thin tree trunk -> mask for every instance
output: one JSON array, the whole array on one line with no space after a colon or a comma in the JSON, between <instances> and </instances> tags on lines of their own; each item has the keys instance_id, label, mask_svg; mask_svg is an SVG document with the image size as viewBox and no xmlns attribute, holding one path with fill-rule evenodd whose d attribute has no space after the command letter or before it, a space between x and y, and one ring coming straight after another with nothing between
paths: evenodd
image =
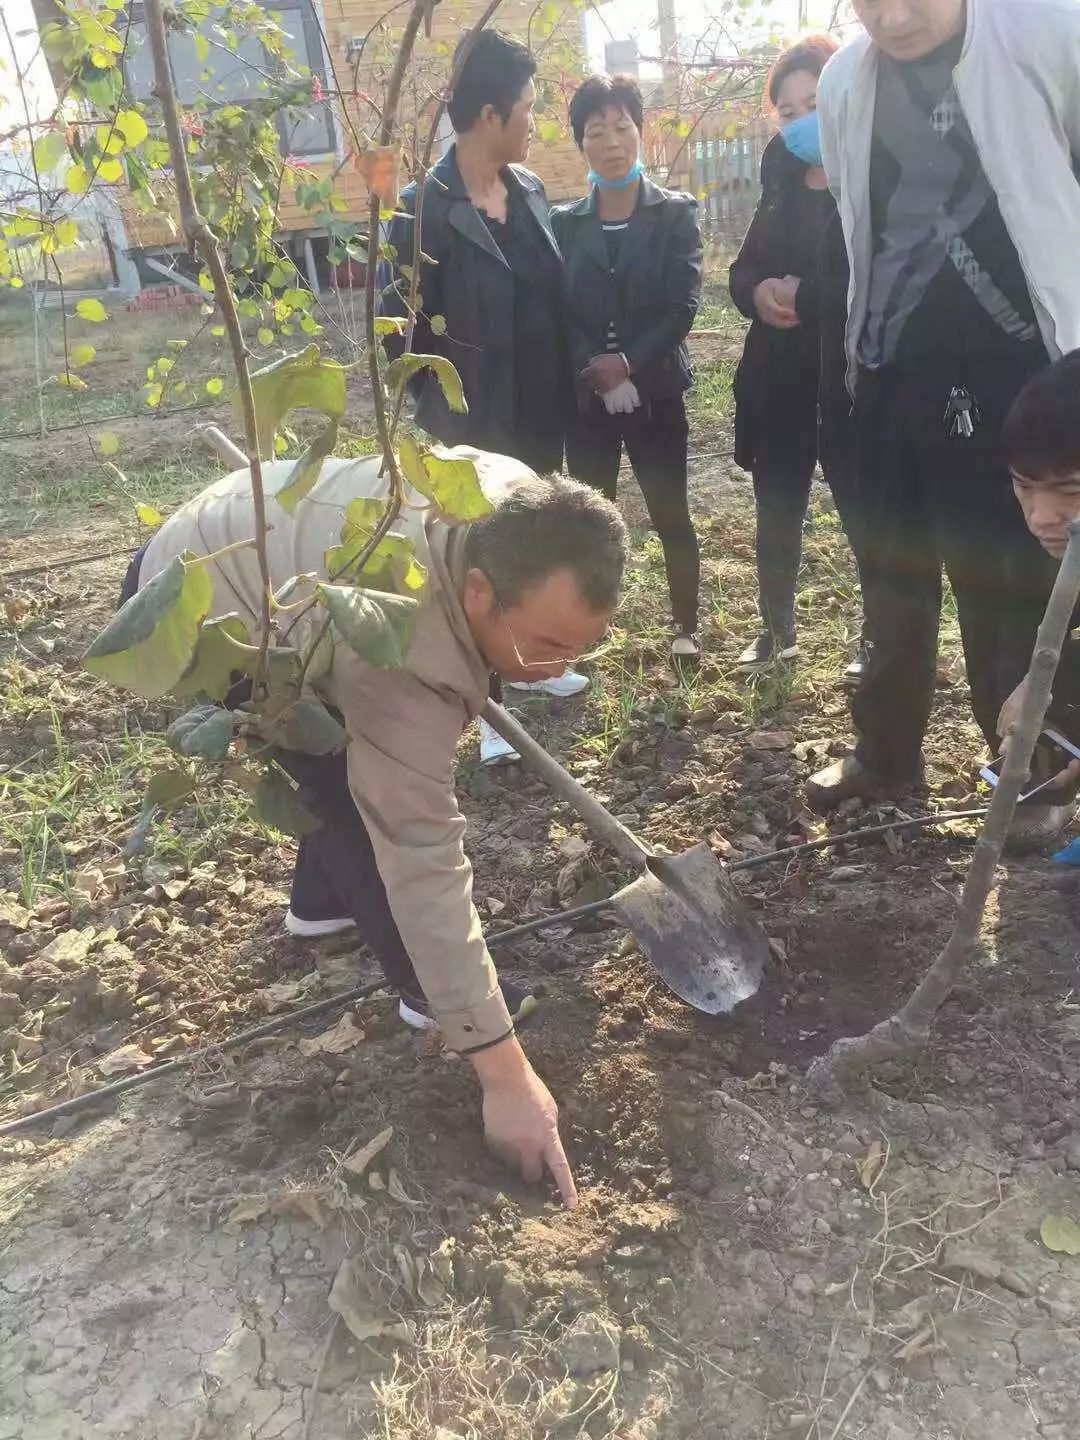
<instances>
[{"instance_id":1,"label":"thin tree trunk","mask_svg":"<svg viewBox=\"0 0 1080 1440\"><path fill-rule=\"evenodd\" d=\"M806 1082L822 1099L835 1102L875 1064L905 1056L926 1043L933 1019L955 985L976 946L986 902L995 882L997 868L1017 802L1028 780L1032 755L1051 699L1052 686L1080 593L1080 518L1069 526L1069 541L1038 634L1028 674L1019 721L1010 740L1005 763L969 869L953 930L940 954L903 1007L863 1036L837 1040L826 1054L811 1065Z\"/></svg>"}]
</instances>

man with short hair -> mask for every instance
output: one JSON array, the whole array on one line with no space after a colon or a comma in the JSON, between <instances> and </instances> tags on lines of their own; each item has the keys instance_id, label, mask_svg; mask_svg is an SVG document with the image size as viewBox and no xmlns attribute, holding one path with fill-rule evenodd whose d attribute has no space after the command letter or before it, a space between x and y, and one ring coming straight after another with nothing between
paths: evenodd
<instances>
[{"instance_id":1,"label":"man with short hair","mask_svg":"<svg viewBox=\"0 0 1080 1440\"><path fill-rule=\"evenodd\" d=\"M807 789L810 805L824 810L851 796L879 798L903 792L922 774L922 743L934 691L943 563L956 597L974 716L993 747L999 707L1024 672L1050 583L1047 567L1013 502L999 438L1004 415L1023 384L1051 359L1080 344L1080 183L1080 4L1062 0L853 0L866 33L838 54L823 73L818 92L823 160L838 203L850 265L846 351L854 414L856 483L867 532L861 548L865 603L875 644L868 672L852 703L857 752L814 776ZM1066 817L1061 806L1018 813L1015 838L1037 840L1053 833Z\"/></svg>"},{"instance_id":2,"label":"man with short hair","mask_svg":"<svg viewBox=\"0 0 1080 1440\"><path fill-rule=\"evenodd\" d=\"M533 135L536 61L523 45L491 29L474 38L467 34L461 45L472 44L447 104L456 139L424 181L421 223L420 307L413 337L413 351L448 357L460 374L469 413L451 412L434 372L421 372L410 385L418 425L446 444L466 444L515 457L542 475L562 469L565 419L570 394L569 363L562 318L562 260L552 232L543 184L524 165ZM400 268L412 266L418 185L405 189L387 238L395 253L396 278L383 292L381 310L387 316L408 316L409 277ZM553 679L522 681L519 687L567 697L587 688L587 678L572 671ZM481 722L481 751L484 762L513 757L509 745ZM401 336L388 336L384 344L392 358L404 348Z\"/></svg>"},{"instance_id":3,"label":"man with short hair","mask_svg":"<svg viewBox=\"0 0 1080 1440\"><path fill-rule=\"evenodd\" d=\"M559 478L539 479L515 460L462 449L475 463L493 511L470 525L451 525L414 495L390 532L408 537L428 578L403 666L376 669L337 637L328 669L312 682L317 695L339 712L347 734L346 754L323 757L288 754L285 762L323 824L301 842L286 925L295 934L327 934L356 925L400 998L400 1014L414 1027L438 1023L448 1046L470 1058L483 1087L484 1123L489 1142L533 1180L550 1169L567 1203L574 1203L573 1181L558 1137L556 1106L515 1038L513 1022L531 998L498 982L472 902L472 871L463 849L464 824L453 789L453 757L464 726L484 707L491 671L513 680L558 675L601 636L615 607L627 551L626 528L615 507L588 487ZM380 458L327 460L316 484L291 516L279 508L267 538L272 583L276 590L295 575L327 577L326 552L337 543L349 502L386 494ZM244 469L213 484L169 518L134 563L127 589L141 588L184 551L212 556L250 538L255 526L249 473ZM214 587L211 617L237 611L252 629L258 624L261 588L255 552L241 545L206 565ZM287 640L302 650L320 623L318 612L306 612ZM268 491L284 482L292 462L276 462L263 468Z\"/></svg>"}]
</instances>

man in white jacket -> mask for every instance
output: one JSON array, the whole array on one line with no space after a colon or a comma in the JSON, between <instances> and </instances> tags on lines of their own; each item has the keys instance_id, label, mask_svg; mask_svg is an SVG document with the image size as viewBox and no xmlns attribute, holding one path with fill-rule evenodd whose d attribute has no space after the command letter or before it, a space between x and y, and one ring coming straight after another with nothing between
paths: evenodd
<instances>
[{"instance_id":1,"label":"man in white jacket","mask_svg":"<svg viewBox=\"0 0 1080 1440\"><path fill-rule=\"evenodd\" d=\"M869 535L861 558L867 613L876 642L867 678L852 700L857 752L811 778L807 799L822 811L851 796L877 798L902 792L922 776L922 743L934 691L942 564L956 596L974 715L994 750L998 709L1025 671L1052 576L1015 506L1000 443L1001 425L1014 397L1033 374L1080 341L1080 0L853 0L865 32L827 66L817 91L823 161L840 210L850 269L846 338L847 384L854 401L856 481ZM1061 806L1023 813L1016 838L1042 839L1066 818Z\"/></svg>"}]
</instances>

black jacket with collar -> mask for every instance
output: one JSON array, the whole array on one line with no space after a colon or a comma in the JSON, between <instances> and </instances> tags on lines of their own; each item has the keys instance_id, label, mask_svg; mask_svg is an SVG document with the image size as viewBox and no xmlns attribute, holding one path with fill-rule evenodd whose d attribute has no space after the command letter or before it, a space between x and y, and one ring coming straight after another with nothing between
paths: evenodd
<instances>
[{"instance_id":1,"label":"black jacket with collar","mask_svg":"<svg viewBox=\"0 0 1080 1440\"><path fill-rule=\"evenodd\" d=\"M621 348L631 367L633 379L643 400L672 398L688 389L694 380L685 341L696 315L701 294L702 244L696 202L691 196L661 188L643 176L636 210L619 251L615 271L611 274L606 243L597 211L596 189L575 203L555 208L551 223L564 258L568 332L575 375L581 371L591 358L605 351L609 321L613 320Z\"/></svg>"},{"instance_id":2,"label":"black jacket with collar","mask_svg":"<svg viewBox=\"0 0 1080 1440\"><path fill-rule=\"evenodd\" d=\"M420 372L409 385L416 403L416 422L447 445L465 444L513 455L516 390L514 343L514 277L496 242L468 195L452 145L425 181L421 226L421 251L435 263L421 262L420 285L422 312L417 319L412 347L415 352L443 355L452 361L460 375L469 409L467 414L452 413L431 370ZM394 280L382 290L380 314L407 317L408 282L401 277L398 267L412 264L416 182L404 190L387 239L396 252ZM559 258L542 181L522 166L512 165L501 171L506 186L521 193L543 239ZM383 344L392 359L405 348L400 336L387 336ZM434 315L446 320L438 335L430 327ZM553 325L561 324L561 316L553 315Z\"/></svg>"}]
</instances>

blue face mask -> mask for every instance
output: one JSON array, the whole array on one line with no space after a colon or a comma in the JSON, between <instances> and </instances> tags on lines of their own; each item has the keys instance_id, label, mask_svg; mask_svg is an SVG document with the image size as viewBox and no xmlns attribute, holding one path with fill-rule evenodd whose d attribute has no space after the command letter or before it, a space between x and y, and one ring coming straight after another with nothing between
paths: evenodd
<instances>
[{"instance_id":1,"label":"blue face mask","mask_svg":"<svg viewBox=\"0 0 1080 1440\"><path fill-rule=\"evenodd\" d=\"M808 166L822 166L822 160L818 112L813 111L781 126L781 132L785 145L794 156Z\"/></svg>"},{"instance_id":2,"label":"blue face mask","mask_svg":"<svg viewBox=\"0 0 1080 1440\"><path fill-rule=\"evenodd\" d=\"M625 177L615 180L605 178L590 170L588 174L588 183L602 189L617 190L626 189L638 180L643 175L643 167L639 159L634 164Z\"/></svg>"}]
</instances>

